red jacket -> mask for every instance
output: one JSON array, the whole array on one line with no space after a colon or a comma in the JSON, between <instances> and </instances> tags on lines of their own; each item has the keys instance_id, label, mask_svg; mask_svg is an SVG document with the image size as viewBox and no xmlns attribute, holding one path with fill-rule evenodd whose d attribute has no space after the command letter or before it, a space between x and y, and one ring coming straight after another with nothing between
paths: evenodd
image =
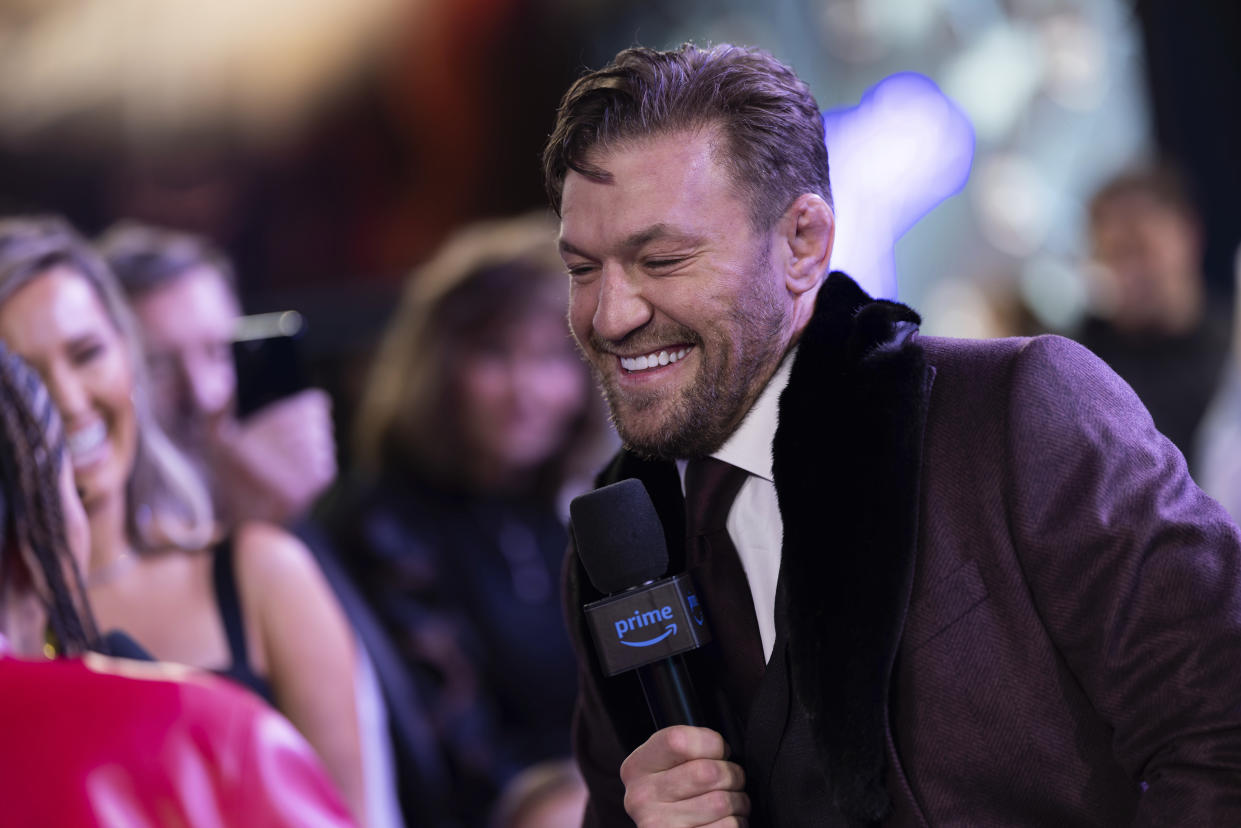
<instances>
[{"instance_id":1,"label":"red jacket","mask_svg":"<svg viewBox=\"0 0 1241 828\"><path fill-rule=\"evenodd\" d=\"M35 661L0 656L0 802L5 826L240 826L347 826L353 822L308 744L285 719L250 694L214 677L173 665L115 659L91 654L82 659Z\"/></svg>"}]
</instances>

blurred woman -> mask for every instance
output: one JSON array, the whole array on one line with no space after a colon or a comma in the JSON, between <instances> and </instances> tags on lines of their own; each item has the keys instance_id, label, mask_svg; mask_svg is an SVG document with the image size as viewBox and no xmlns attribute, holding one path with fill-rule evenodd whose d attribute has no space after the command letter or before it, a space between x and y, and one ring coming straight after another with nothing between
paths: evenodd
<instances>
[{"instance_id":1,"label":"blurred woman","mask_svg":"<svg viewBox=\"0 0 1241 828\"><path fill-rule=\"evenodd\" d=\"M588 448L603 432L586 370L576 354L564 320L568 282L556 252L554 226L541 216L478 224L458 234L427 264L411 276L403 300L377 354L358 414L355 449L362 476L335 499L327 518L341 549L351 550L357 575L416 675L420 673L442 745L458 775L457 797L470 824L481 824L495 795L518 770L536 761L570 753L568 731L575 686L574 664L558 605L558 577L567 539L561 516L562 499L600 455Z\"/></svg>"},{"instance_id":2,"label":"blurred woman","mask_svg":"<svg viewBox=\"0 0 1241 828\"><path fill-rule=\"evenodd\" d=\"M61 425L46 391L34 372L0 344L0 700L0 729L5 735L5 749L0 752L0 798L4 800L6 825L189 824L347 825L348 816L307 745L283 719L249 695L218 680L189 675L182 669L89 656L48 662L44 655L80 656L96 637L78 572L90 552L87 519L74 488L74 476L64 450Z\"/></svg>"},{"instance_id":3,"label":"blurred woman","mask_svg":"<svg viewBox=\"0 0 1241 828\"><path fill-rule=\"evenodd\" d=\"M0 339L39 371L62 418L75 484L89 519L91 545L84 583L97 618L105 628L122 628L158 659L214 670L245 685L275 704L312 743L361 822L363 782L353 692L351 639L342 614L304 547L284 531L266 524L244 524L232 536L218 537L205 489L152 420L146 395L143 361L129 315L110 272L83 238L56 217L0 220Z\"/></svg>"}]
</instances>

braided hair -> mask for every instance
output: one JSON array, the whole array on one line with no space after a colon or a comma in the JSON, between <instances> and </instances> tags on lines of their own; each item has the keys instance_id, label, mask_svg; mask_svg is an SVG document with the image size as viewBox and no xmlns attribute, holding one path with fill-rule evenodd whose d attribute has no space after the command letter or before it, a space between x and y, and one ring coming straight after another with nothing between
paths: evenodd
<instances>
[{"instance_id":1,"label":"braided hair","mask_svg":"<svg viewBox=\"0 0 1241 828\"><path fill-rule=\"evenodd\" d=\"M63 428L49 394L35 371L0 343L0 526L3 532L3 545L0 549L0 585L35 590L46 607L49 625L64 654L77 655L94 644L99 637L85 598L81 575L69 552L58 482L64 455Z\"/></svg>"},{"instance_id":2,"label":"braided hair","mask_svg":"<svg viewBox=\"0 0 1241 828\"><path fill-rule=\"evenodd\" d=\"M126 488L127 535L134 548L141 553L151 553L172 547L194 552L209 544L215 529L208 491L190 465L155 422L148 400L145 361L133 318L114 275L88 242L62 218L54 216L19 216L0 219L0 305L16 292L54 267L67 267L91 285L124 345L134 379L133 394L134 408L138 423L138 445Z\"/></svg>"}]
</instances>

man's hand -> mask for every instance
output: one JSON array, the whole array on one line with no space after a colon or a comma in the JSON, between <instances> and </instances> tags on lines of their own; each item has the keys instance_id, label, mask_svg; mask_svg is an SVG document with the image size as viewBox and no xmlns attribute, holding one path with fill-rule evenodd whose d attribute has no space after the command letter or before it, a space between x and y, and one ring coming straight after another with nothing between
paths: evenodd
<instances>
[{"instance_id":1,"label":"man's hand","mask_svg":"<svg viewBox=\"0 0 1241 828\"><path fill-rule=\"evenodd\" d=\"M749 798L744 792L744 771L737 764L726 761L729 749L722 736L713 730L687 726L675 726L659 730L624 760L619 773L626 789L624 808L639 828L691 828L697 826L711 826L715 828L739 828L748 824Z\"/></svg>"},{"instance_id":2,"label":"man's hand","mask_svg":"<svg viewBox=\"0 0 1241 828\"><path fill-rule=\"evenodd\" d=\"M269 404L242 422L231 420L217 428L211 462L219 497L225 500L232 520L258 519L284 525L304 513L318 496L334 481L337 471L330 398L320 389L310 389Z\"/></svg>"}]
</instances>

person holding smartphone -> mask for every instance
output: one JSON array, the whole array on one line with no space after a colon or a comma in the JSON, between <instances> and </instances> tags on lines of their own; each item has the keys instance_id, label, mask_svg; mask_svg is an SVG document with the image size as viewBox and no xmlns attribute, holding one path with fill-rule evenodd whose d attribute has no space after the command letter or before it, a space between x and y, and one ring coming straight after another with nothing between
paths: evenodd
<instances>
[{"instance_id":1,"label":"person holding smartphone","mask_svg":"<svg viewBox=\"0 0 1241 828\"><path fill-rule=\"evenodd\" d=\"M435 783L440 771L419 758L425 756L422 714L395 652L330 544L306 513L337 476L336 453L329 395L300 381L300 366L283 366L272 374L270 387L259 391L257 408L242 392L233 344L245 338L233 267L225 255L207 239L190 233L125 221L108 230L95 244L129 297L146 349L152 404L156 418L209 483L216 513L227 526L253 520L285 525L309 548L350 621L358 643L354 677L364 760L367 812L371 826L398 825L403 809L407 819L436 824L440 816ZM396 766L413 769L403 774L397 791Z\"/></svg>"},{"instance_id":2,"label":"person holding smartphone","mask_svg":"<svg viewBox=\"0 0 1241 828\"><path fill-rule=\"evenodd\" d=\"M162 431L150 410L143 354L130 312L112 273L86 240L59 216L25 216L0 220L0 340L41 374L62 420L76 487L90 523L90 551L84 586L102 627L123 630L156 659L213 670L254 691L286 715L316 749L358 820L366 824L361 755L350 672L355 648L343 613L303 544L280 527L252 520L238 525L217 522L206 489Z\"/></svg>"},{"instance_id":3,"label":"person holding smartphone","mask_svg":"<svg viewBox=\"0 0 1241 828\"><path fill-rule=\"evenodd\" d=\"M187 233L125 222L106 232L97 245L122 284L138 319L146 349L155 414L171 438L198 466L210 484L217 510L232 520L255 519L288 525L305 514L336 477L336 454L329 396L320 389L306 389L270 403L241 420L236 414L237 373L231 348L241 311L231 262L206 239Z\"/></svg>"},{"instance_id":4,"label":"person holding smartphone","mask_svg":"<svg viewBox=\"0 0 1241 828\"><path fill-rule=\"evenodd\" d=\"M0 797L4 802L6 825L199 824L213 817L220 824L349 826L354 824L311 748L286 720L252 695L227 682L177 665L138 662L91 653L102 645L83 583L91 553L89 519L78 494L72 452L52 395L28 365L0 343L0 456L0 623L0 723L7 747L0 755Z\"/></svg>"}]
</instances>

